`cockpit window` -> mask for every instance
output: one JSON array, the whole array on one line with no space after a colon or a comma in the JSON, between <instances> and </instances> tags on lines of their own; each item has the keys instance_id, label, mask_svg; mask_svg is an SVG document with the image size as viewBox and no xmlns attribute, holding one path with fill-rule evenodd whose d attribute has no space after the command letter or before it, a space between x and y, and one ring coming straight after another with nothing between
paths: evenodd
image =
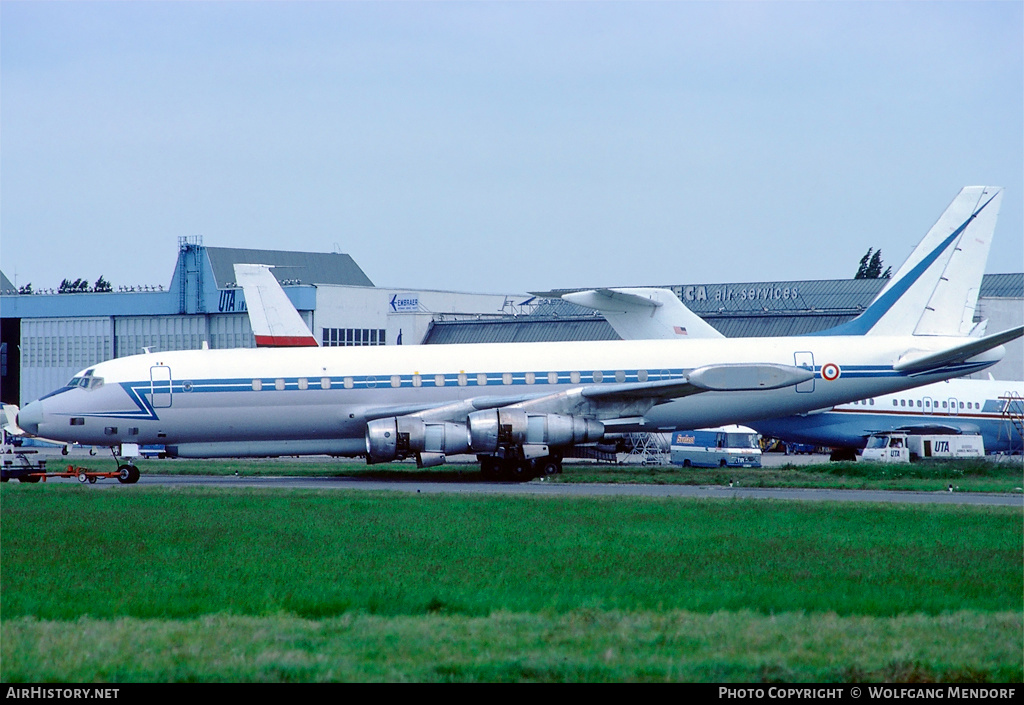
<instances>
[{"instance_id":1,"label":"cockpit window","mask_svg":"<svg viewBox=\"0 0 1024 705\"><path fill-rule=\"evenodd\" d=\"M67 387L79 387L87 389L95 389L103 385L104 381L102 377L94 376L94 372L91 368L80 376L76 376L68 383Z\"/></svg>"}]
</instances>

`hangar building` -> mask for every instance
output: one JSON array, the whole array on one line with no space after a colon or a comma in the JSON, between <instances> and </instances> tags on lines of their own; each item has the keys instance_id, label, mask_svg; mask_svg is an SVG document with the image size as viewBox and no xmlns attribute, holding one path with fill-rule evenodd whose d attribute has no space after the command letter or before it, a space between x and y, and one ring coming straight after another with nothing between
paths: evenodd
<instances>
[{"instance_id":1,"label":"hangar building","mask_svg":"<svg viewBox=\"0 0 1024 705\"><path fill-rule=\"evenodd\" d=\"M557 298L568 289L537 293L482 294L376 287L349 255L208 247L198 238L180 238L177 263L169 286L114 286L112 291L36 292L19 294L7 277L0 279L0 394L4 403L27 403L65 384L76 372L107 359L153 350L254 347L242 290L234 285L234 263L268 264L314 335L325 346L512 342L616 339L616 335L601 315ZM886 281L861 279L717 284L666 285L691 309L728 337L802 335L827 328L852 319L865 309ZM984 276L976 319L989 319L989 332L1024 324L1024 274L996 274ZM1020 339L1007 346L1007 358L989 370L997 379L1024 379L1024 343Z\"/></svg>"},{"instance_id":2,"label":"hangar building","mask_svg":"<svg viewBox=\"0 0 1024 705\"><path fill-rule=\"evenodd\" d=\"M0 393L3 403L27 403L63 385L77 372L104 360L140 353L147 347L157 351L192 349L255 347L242 290L234 285L234 263L270 264L294 306L323 346L421 344L434 318L442 316L471 317L499 316L526 295L510 296L376 287L349 255L207 247L197 238L180 238L177 263L169 286L113 286L113 291L63 293L35 290L31 295L18 293L6 276L0 283L1 362Z\"/></svg>"}]
</instances>

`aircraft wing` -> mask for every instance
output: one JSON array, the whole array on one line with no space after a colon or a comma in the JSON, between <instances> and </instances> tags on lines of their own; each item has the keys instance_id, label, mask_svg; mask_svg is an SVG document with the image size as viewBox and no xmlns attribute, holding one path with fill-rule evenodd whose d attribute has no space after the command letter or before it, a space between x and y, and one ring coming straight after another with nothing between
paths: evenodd
<instances>
[{"instance_id":1,"label":"aircraft wing","mask_svg":"<svg viewBox=\"0 0 1024 705\"><path fill-rule=\"evenodd\" d=\"M720 338L724 336L685 306L671 290L657 288L604 288L561 295L563 299L575 304L600 311L619 336L625 340L698 338Z\"/></svg>"},{"instance_id":2,"label":"aircraft wing","mask_svg":"<svg viewBox=\"0 0 1024 705\"><path fill-rule=\"evenodd\" d=\"M963 343L946 350L928 353L910 352L906 354L894 365L894 369L900 372L917 373L964 362L970 358L1011 341L1024 335L1024 326L1019 326L1012 329L999 333L979 338L968 338L968 342Z\"/></svg>"},{"instance_id":3,"label":"aircraft wing","mask_svg":"<svg viewBox=\"0 0 1024 705\"><path fill-rule=\"evenodd\" d=\"M406 415L430 422L442 421L463 422L469 414L477 411L502 408L513 408L536 413L570 414L593 418L609 419L642 414L655 405L679 398L711 391L751 391L776 389L799 384L812 378L815 374L805 368L778 364L720 364L694 369L683 378L619 384L582 385L558 393L511 396L484 396L431 407L383 407L366 411L367 420Z\"/></svg>"},{"instance_id":4,"label":"aircraft wing","mask_svg":"<svg viewBox=\"0 0 1024 705\"><path fill-rule=\"evenodd\" d=\"M977 424L964 422L965 423L932 423L910 424L901 426L893 430L912 433L923 434L933 433L946 434L981 434L980 428Z\"/></svg>"}]
</instances>

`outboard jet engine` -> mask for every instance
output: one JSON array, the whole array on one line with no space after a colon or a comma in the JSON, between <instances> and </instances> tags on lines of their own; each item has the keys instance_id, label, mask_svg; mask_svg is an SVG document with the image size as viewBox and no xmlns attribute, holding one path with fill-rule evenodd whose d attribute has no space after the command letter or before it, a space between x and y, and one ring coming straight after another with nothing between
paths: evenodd
<instances>
[{"instance_id":1,"label":"outboard jet engine","mask_svg":"<svg viewBox=\"0 0 1024 705\"><path fill-rule=\"evenodd\" d=\"M476 453L495 453L500 448L512 446L567 446L600 440L604 433L604 425L598 421L575 416L552 414L530 414L520 409L498 408L471 413L468 417L470 447Z\"/></svg>"},{"instance_id":2,"label":"outboard jet engine","mask_svg":"<svg viewBox=\"0 0 1024 705\"><path fill-rule=\"evenodd\" d=\"M365 436L367 453L367 460L370 464L404 459L416 454L420 467L443 464L445 454L467 453L469 447L468 429L465 425L446 422L431 423L415 417L389 417L368 422Z\"/></svg>"}]
</instances>

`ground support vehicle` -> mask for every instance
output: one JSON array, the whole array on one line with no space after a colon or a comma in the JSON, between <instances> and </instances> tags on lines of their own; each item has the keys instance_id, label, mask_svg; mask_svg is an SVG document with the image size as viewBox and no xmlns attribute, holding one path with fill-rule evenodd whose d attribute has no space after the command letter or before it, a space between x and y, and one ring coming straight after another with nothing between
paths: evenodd
<instances>
[{"instance_id":1,"label":"ground support vehicle","mask_svg":"<svg viewBox=\"0 0 1024 705\"><path fill-rule=\"evenodd\" d=\"M5 459L0 474L0 481L5 482L16 479L20 482L36 483L41 481L46 482L50 477L74 478L83 483L93 483L102 478L115 478L123 484L131 484L137 482L140 476L138 468L131 464L122 464L116 471L102 472L94 471L73 465L67 465L64 470L55 472L47 471L46 460L29 461L23 454L17 462Z\"/></svg>"},{"instance_id":2,"label":"ground support vehicle","mask_svg":"<svg viewBox=\"0 0 1024 705\"><path fill-rule=\"evenodd\" d=\"M892 462L910 462L925 458L968 458L985 457L984 444L981 436L974 434L912 434L900 432L886 432L870 435L861 457L865 460Z\"/></svg>"},{"instance_id":3,"label":"ground support vehicle","mask_svg":"<svg viewBox=\"0 0 1024 705\"><path fill-rule=\"evenodd\" d=\"M676 431L672 434L670 450L672 464L687 467L761 467L761 451L757 433L750 428L734 425L716 428Z\"/></svg>"}]
</instances>

